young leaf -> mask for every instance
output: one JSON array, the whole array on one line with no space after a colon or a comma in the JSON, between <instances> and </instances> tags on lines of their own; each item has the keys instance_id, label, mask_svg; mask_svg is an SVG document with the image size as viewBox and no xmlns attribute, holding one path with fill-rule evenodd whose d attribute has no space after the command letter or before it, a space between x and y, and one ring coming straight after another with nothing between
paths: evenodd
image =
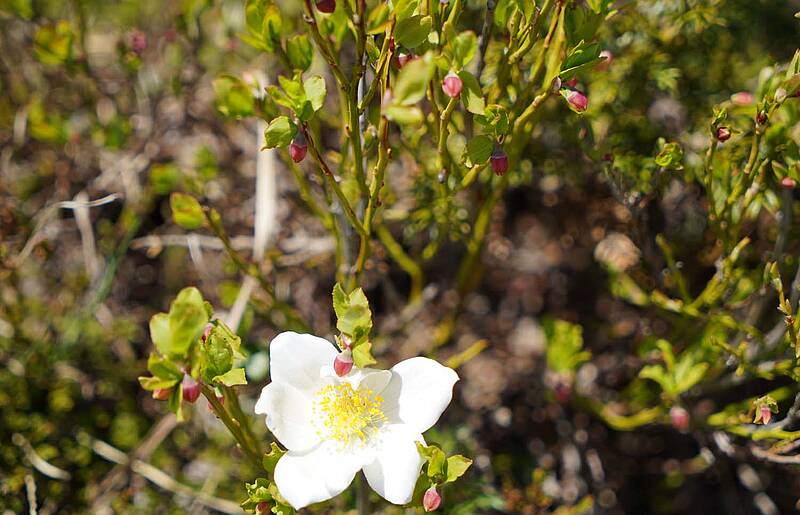
<instances>
[{"instance_id":1,"label":"young leaf","mask_svg":"<svg viewBox=\"0 0 800 515\"><path fill-rule=\"evenodd\" d=\"M445 482L453 482L464 474L468 470L472 463L472 460L460 455L455 455L447 458L446 474L446 478Z\"/></svg>"},{"instance_id":2,"label":"young leaf","mask_svg":"<svg viewBox=\"0 0 800 515\"><path fill-rule=\"evenodd\" d=\"M247 382L244 368L233 368L223 374L213 377L212 381L216 383L221 383L227 386L245 385Z\"/></svg>"},{"instance_id":3,"label":"young leaf","mask_svg":"<svg viewBox=\"0 0 800 515\"><path fill-rule=\"evenodd\" d=\"M303 87L306 97L311 103L312 108L314 112L318 111L323 105L326 94L326 85L324 79L320 76L312 76L303 83Z\"/></svg>"},{"instance_id":4,"label":"young leaf","mask_svg":"<svg viewBox=\"0 0 800 515\"><path fill-rule=\"evenodd\" d=\"M287 451L282 449L274 442L272 441L270 451L267 453L265 453L262 459L262 464L265 470L270 473L274 473L275 468L279 460Z\"/></svg>"},{"instance_id":5,"label":"young leaf","mask_svg":"<svg viewBox=\"0 0 800 515\"><path fill-rule=\"evenodd\" d=\"M209 318L202 296L197 288L190 287L182 289L171 305L168 317L170 340L168 348L161 352L168 356L180 358L184 356L190 347L201 335Z\"/></svg>"},{"instance_id":6,"label":"young leaf","mask_svg":"<svg viewBox=\"0 0 800 515\"><path fill-rule=\"evenodd\" d=\"M237 78L229 76L223 76L213 81L212 85L216 94L216 107L223 115L237 119L249 116L254 113L254 99L249 87Z\"/></svg>"},{"instance_id":7,"label":"young leaf","mask_svg":"<svg viewBox=\"0 0 800 515\"><path fill-rule=\"evenodd\" d=\"M463 87L460 97L466 108L471 113L479 115L483 115L485 111L485 103L481 89L477 79L469 72L465 70L460 70L457 75L462 79Z\"/></svg>"},{"instance_id":8,"label":"young leaf","mask_svg":"<svg viewBox=\"0 0 800 515\"><path fill-rule=\"evenodd\" d=\"M467 145L467 154L471 163L474 165L480 165L486 163L491 156L494 148L494 142L488 137L484 135L480 135L471 139Z\"/></svg>"},{"instance_id":9,"label":"young leaf","mask_svg":"<svg viewBox=\"0 0 800 515\"><path fill-rule=\"evenodd\" d=\"M453 57L453 67L458 70L467 66L473 59L477 51L477 35L472 31L464 31L456 36L451 42Z\"/></svg>"},{"instance_id":10,"label":"young leaf","mask_svg":"<svg viewBox=\"0 0 800 515\"><path fill-rule=\"evenodd\" d=\"M284 147L290 144L297 132L296 126L285 116L280 116L271 121L265 132L265 146L268 148L275 148Z\"/></svg>"},{"instance_id":11,"label":"young leaf","mask_svg":"<svg viewBox=\"0 0 800 515\"><path fill-rule=\"evenodd\" d=\"M393 92L393 104L396 105L406 106L414 104L421 100L425 95L426 89L433 75L435 68L432 58L426 56L422 58L415 59L404 66L398 75Z\"/></svg>"},{"instance_id":12,"label":"young leaf","mask_svg":"<svg viewBox=\"0 0 800 515\"><path fill-rule=\"evenodd\" d=\"M173 215L174 222L181 227L188 230L194 230L199 228L203 225L204 219L202 208L198 201L192 196L183 193L173 192L170 197L170 205Z\"/></svg>"},{"instance_id":13,"label":"young leaf","mask_svg":"<svg viewBox=\"0 0 800 515\"><path fill-rule=\"evenodd\" d=\"M302 34L293 36L288 39L286 46L286 53L292 66L299 70L306 71L310 66L313 60L313 48L307 35Z\"/></svg>"},{"instance_id":14,"label":"young leaf","mask_svg":"<svg viewBox=\"0 0 800 515\"><path fill-rule=\"evenodd\" d=\"M417 47L427 40L428 36L431 31L432 21L430 16L415 15L400 21L396 24L394 36L397 43L407 48L412 49Z\"/></svg>"}]
</instances>

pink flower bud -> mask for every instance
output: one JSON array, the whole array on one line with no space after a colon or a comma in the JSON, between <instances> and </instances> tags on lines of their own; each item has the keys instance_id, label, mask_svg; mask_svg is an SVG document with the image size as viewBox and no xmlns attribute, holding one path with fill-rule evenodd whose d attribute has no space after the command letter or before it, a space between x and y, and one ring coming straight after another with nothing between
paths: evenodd
<instances>
[{"instance_id":1,"label":"pink flower bud","mask_svg":"<svg viewBox=\"0 0 800 515\"><path fill-rule=\"evenodd\" d=\"M729 128L727 127L718 127L716 131L716 137L720 142L724 142L731 138L731 132Z\"/></svg>"},{"instance_id":2,"label":"pink flower bud","mask_svg":"<svg viewBox=\"0 0 800 515\"><path fill-rule=\"evenodd\" d=\"M614 56L612 52L608 50L604 50L600 52L599 57L600 57L605 59L598 64L597 69L601 71L605 71L609 69L614 59Z\"/></svg>"},{"instance_id":3,"label":"pink flower bud","mask_svg":"<svg viewBox=\"0 0 800 515\"><path fill-rule=\"evenodd\" d=\"M172 390L171 388L164 388L162 389L157 389L152 392L152 398L156 400L165 401L163 400L168 400L171 394Z\"/></svg>"},{"instance_id":4,"label":"pink flower bud","mask_svg":"<svg viewBox=\"0 0 800 515\"><path fill-rule=\"evenodd\" d=\"M432 486L424 492L423 501L423 507L426 512L431 512L436 510L440 507L441 503L441 495L437 492L436 486Z\"/></svg>"},{"instance_id":5,"label":"pink flower bud","mask_svg":"<svg viewBox=\"0 0 800 515\"><path fill-rule=\"evenodd\" d=\"M192 376L188 374L184 374L181 386L182 388L183 398L189 402L194 403L198 398L201 392L201 386Z\"/></svg>"},{"instance_id":6,"label":"pink flower bud","mask_svg":"<svg viewBox=\"0 0 800 515\"><path fill-rule=\"evenodd\" d=\"M582 92L578 90L570 90L564 93L562 89L562 94L568 103L572 110L578 113L582 113L586 111L588 107L588 97Z\"/></svg>"},{"instance_id":7,"label":"pink flower bud","mask_svg":"<svg viewBox=\"0 0 800 515\"><path fill-rule=\"evenodd\" d=\"M507 172L508 168L508 157L500 146L496 145L495 149L490 159L493 172L498 176L502 176Z\"/></svg>"},{"instance_id":8,"label":"pink flower bud","mask_svg":"<svg viewBox=\"0 0 800 515\"><path fill-rule=\"evenodd\" d=\"M320 12L325 13L334 13L336 6L336 0L318 0L316 3L316 7Z\"/></svg>"},{"instance_id":9,"label":"pink flower bud","mask_svg":"<svg viewBox=\"0 0 800 515\"><path fill-rule=\"evenodd\" d=\"M793 190L796 186L796 181L790 177L784 177L781 181L781 186L786 189Z\"/></svg>"},{"instance_id":10,"label":"pink flower bud","mask_svg":"<svg viewBox=\"0 0 800 515\"><path fill-rule=\"evenodd\" d=\"M578 79L573 77L565 82L564 84L569 87L571 88L575 88L576 87L578 83Z\"/></svg>"},{"instance_id":11,"label":"pink flower bud","mask_svg":"<svg viewBox=\"0 0 800 515\"><path fill-rule=\"evenodd\" d=\"M145 33L138 29L134 29L130 35L130 45L132 50L137 54L142 54L146 50L147 46L147 38Z\"/></svg>"},{"instance_id":12,"label":"pink flower bud","mask_svg":"<svg viewBox=\"0 0 800 515\"><path fill-rule=\"evenodd\" d=\"M772 413L770 409L767 405L762 405L760 408L761 419L763 424L769 424L772 416Z\"/></svg>"},{"instance_id":13,"label":"pink flower bud","mask_svg":"<svg viewBox=\"0 0 800 515\"><path fill-rule=\"evenodd\" d=\"M740 106L745 106L750 105L754 103L755 99L754 95L751 93L746 91L742 91L731 95L731 100L735 105Z\"/></svg>"},{"instance_id":14,"label":"pink flower bud","mask_svg":"<svg viewBox=\"0 0 800 515\"><path fill-rule=\"evenodd\" d=\"M354 365L351 351L349 349L345 349L345 350L339 353L334 360L333 368L337 376L341 377L345 376L350 373Z\"/></svg>"},{"instance_id":15,"label":"pink flower bud","mask_svg":"<svg viewBox=\"0 0 800 515\"><path fill-rule=\"evenodd\" d=\"M399 52L396 58L396 65L398 69L402 69L405 65L418 57L413 53Z\"/></svg>"},{"instance_id":16,"label":"pink flower bud","mask_svg":"<svg viewBox=\"0 0 800 515\"><path fill-rule=\"evenodd\" d=\"M764 111L760 111L756 116L756 120L759 125L764 125L767 123L768 119L768 115Z\"/></svg>"},{"instance_id":17,"label":"pink flower bud","mask_svg":"<svg viewBox=\"0 0 800 515\"><path fill-rule=\"evenodd\" d=\"M255 511L256 515L265 515L269 513L270 511L270 506L268 502L264 501L262 501L256 505L256 507Z\"/></svg>"},{"instance_id":18,"label":"pink flower bud","mask_svg":"<svg viewBox=\"0 0 800 515\"><path fill-rule=\"evenodd\" d=\"M679 431L684 431L688 428L690 419L688 411L682 407L678 406L673 406L670 410L669 414L672 426Z\"/></svg>"},{"instance_id":19,"label":"pink flower bud","mask_svg":"<svg viewBox=\"0 0 800 515\"><path fill-rule=\"evenodd\" d=\"M295 137L290 144L289 148L289 152L292 160L296 163L301 162L305 157L307 153L307 142L305 137L302 133L298 133Z\"/></svg>"},{"instance_id":20,"label":"pink flower bud","mask_svg":"<svg viewBox=\"0 0 800 515\"><path fill-rule=\"evenodd\" d=\"M462 80L455 73L451 72L443 79L442 88L446 95L452 98L455 98L459 96L462 90L463 86Z\"/></svg>"}]
</instances>

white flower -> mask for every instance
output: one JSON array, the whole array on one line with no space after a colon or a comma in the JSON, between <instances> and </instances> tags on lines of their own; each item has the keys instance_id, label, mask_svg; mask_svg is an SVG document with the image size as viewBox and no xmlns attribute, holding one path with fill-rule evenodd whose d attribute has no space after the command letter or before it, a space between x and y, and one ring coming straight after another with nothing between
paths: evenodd
<instances>
[{"instance_id":1,"label":"white flower","mask_svg":"<svg viewBox=\"0 0 800 515\"><path fill-rule=\"evenodd\" d=\"M271 383L264 388L255 408L256 413L265 414L267 427L288 451L277 463L274 478L281 495L296 509L332 498L347 488L357 472L363 469L369 485L386 500L395 504L407 504L410 500L423 463L414 442L425 443L422 434L435 423L452 399L452 387L459 378L454 371L428 358L418 357L402 361L389 370L355 368L341 379L332 368L337 352L331 342L313 335L283 332L270 343L270 365Z\"/></svg>"}]
</instances>

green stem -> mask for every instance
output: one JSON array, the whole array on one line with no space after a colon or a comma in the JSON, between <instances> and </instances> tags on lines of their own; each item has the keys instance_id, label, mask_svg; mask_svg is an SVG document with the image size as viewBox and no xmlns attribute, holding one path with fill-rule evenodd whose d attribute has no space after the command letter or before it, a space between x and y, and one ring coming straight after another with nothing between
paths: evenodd
<instances>
[{"instance_id":1,"label":"green stem","mask_svg":"<svg viewBox=\"0 0 800 515\"><path fill-rule=\"evenodd\" d=\"M210 404L213 411L235 438L240 447L251 462L257 469L262 467L261 458L255 450L251 448L247 439L244 435L241 427L238 422L233 419L219 400L216 395L215 391L207 384L201 383L202 392Z\"/></svg>"}]
</instances>

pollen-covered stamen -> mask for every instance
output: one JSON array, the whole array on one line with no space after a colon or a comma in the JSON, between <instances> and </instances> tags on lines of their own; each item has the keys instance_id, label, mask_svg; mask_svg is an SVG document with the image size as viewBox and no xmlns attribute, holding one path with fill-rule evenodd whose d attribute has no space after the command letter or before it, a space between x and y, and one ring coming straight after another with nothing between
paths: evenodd
<instances>
[{"instance_id":1,"label":"pollen-covered stamen","mask_svg":"<svg viewBox=\"0 0 800 515\"><path fill-rule=\"evenodd\" d=\"M383 399L372 390L362 388L354 389L351 384L345 383L327 385L317 393L312 410L314 424L320 437L324 439L336 440L344 446L354 444L363 445L374 435L386 420L382 410Z\"/></svg>"}]
</instances>

